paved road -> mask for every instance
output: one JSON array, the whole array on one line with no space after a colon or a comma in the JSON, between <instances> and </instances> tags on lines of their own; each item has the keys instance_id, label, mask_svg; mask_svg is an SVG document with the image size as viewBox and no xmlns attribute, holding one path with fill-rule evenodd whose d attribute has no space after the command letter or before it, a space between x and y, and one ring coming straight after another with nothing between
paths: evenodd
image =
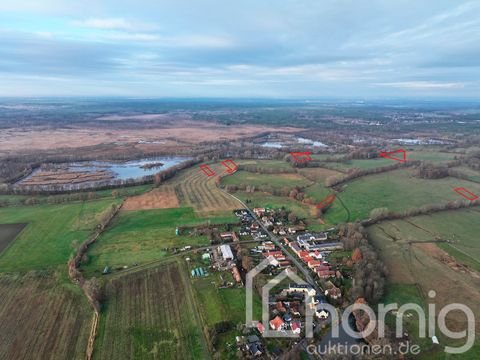
<instances>
[{"instance_id":1,"label":"paved road","mask_svg":"<svg viewBox=\"0 0 480 360\"><path fill-rule=\"evenodd\" d=\"M226 192L225 193L235 199L241 204L243 205L245 209L249 212L254 219L265 232L269 236L270 240L276 244L282 251L291 262L301 271L304 276L304 280L313 286L317 293L323 293L322 289L318 286L312 277L309 269L305 267L303 263L297 258L291 254L281 242L280 239L270 232L258 218L254 212L242 201L233 195Z\"/></svg>"}]
</instances>

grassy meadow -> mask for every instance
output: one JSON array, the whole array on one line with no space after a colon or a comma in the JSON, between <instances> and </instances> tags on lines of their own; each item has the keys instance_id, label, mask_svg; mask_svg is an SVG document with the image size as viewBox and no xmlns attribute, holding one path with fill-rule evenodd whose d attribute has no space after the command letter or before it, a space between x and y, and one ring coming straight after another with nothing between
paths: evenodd
<instances>
[{"instance_id":1,"label":"grassy meadow","mask_svg":"<svg viewBox=\"0 0 480 360\"><path fill-rule=\"evenodd\" d=\"M410 171L405 169L392 171L374 175L365 176L347 183L343 186L343 190L340 195L351 214L351 220L364 219L369 217L370 211L376 208L387 208L393 211L400 211L433 203L440 203L463 199L452 189L456 187L465 187L475 193L480 193L480 184L450 177L434 180L429 180L417 178L412 176ZM337 220L327 212L326 216L326 220L330 222ZM334 202L332 209L341 204Z\"/></svg>"},{"instance_id":2,"label":"grassy meadow","mask_svg":"<svg viewBox=\"0 0 480 360\"><path fill-rule=\"evenodd\" d=\"M0 272L11 271L24 271L53 268L60 266L65 266L70 256L75 251L75 246L81 244L91 233L100 221L102 214L106 213L112 205L121 201L117 199L103 199L99 200L53 205L41 205L0 208L0 221L5 224L24 223L28 224L9 247L0 255Z\"/></svg>"},{"instance_id":3,"label":"grassy meadow","mask_svg":"<svg viewBox=\"0 0 480 360\"><path fill-rule=\"evenodd\" d=\"M173 208L167 209L128 211L121 211L113 221L110 226L88 250L89 261L83 268L90 274L98 273L103 270L105 266L115 267L155 260L167 256L166 248L181 247L188 245L198 245L207 246L210 242L206 236L175 235L176 226L183 226L199 224L205 224L208 220L212 223L235 222L239 220L232 214L222 217L211 217L207 219L197 218L192 208Z\"/></svg>"}]
</instances>

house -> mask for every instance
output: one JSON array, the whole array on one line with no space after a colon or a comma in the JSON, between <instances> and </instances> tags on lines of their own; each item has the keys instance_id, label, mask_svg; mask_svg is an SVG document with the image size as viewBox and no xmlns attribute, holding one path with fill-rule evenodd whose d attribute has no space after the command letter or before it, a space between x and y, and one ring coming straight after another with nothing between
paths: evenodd
<instances>
[{"instance_id":1,"label":"house","mask_svg":"<svg viewBox=\"0 0 480 360\"><path fill-rule=\"evenodd\" d=\"M285 307L281 301L277 301L276 304L276 310L281 313L285 313L286 312L286 308Z\"/></svg>"},{"instance_id":2,"label":"house","mask_svg":"<svg viewBox=\"0 0 480 360\"><path fill-rule=\"evenodd\" d=\"M320 305L321 306L318 306L315 312L315 315L320 319L324 320L328 318L329 317L329 313Z\"/></svg>"},{"instance_id":3,"label":"house","mask_svg":"<svg viewBox=\"0 0 480 360\"><path fill-rule=\"evenodd\" d=\"M260 333L261 334L263 335L265 329L263 324L260 322L258 322L256 327L257 329Z\"/></svg>"},{"instance_id":4,"label":"house","mask_svg":"<svg viewBox=\"0 0 480 360\"><path fill-rule=\"evenodd\" d=\"M280 266L280 262L272 256L268 256L267 258L269 261L269 265L274 267L278 267Z\"/></svg>"},{"instance_id":5,"label":"house","mask_svg":"<svg viewBox=\"0 0 480 360\"><path fill-rule=\"evenodd\" d=\"M323 263L318 266L316 266L314 270L315 270L315 272L321 271L330 270L330 266L326 265Z\"/></svg>"},{"instance_id":6,"label":"house","mask_svg":"<svg viewBox=\"0 0 480 360\"><path fill-rule=\"evenodd\" d=\"M281 252L283 251L266 251L268 252L264 253L264 257L269 257L271 256L280 261L286 259L285 255Z\"/></svg>"},{"instance_id":7,"label":"house","mask_svg":"<svg viewBox=\"0 0 480 360\"><path fill-rule=\"evenodd\" d=\"M337 286L336 288L335 286L331 288L326 290L325 293L325 294L331 298L331 299L336 300L342 297L341 291Z\"/></svg>"},{"instance_id":8,"label":"house","mask_svg":"<svg viewBox=\"0 0 480 360\"><path fill-rule=\"evenodd\" d=\"M276 245L273 242L269 241L264 241L261 246L262 246L264 250L274 250L276 249Z\"/></svg>"},{"instance_id":9,"label":"house","mask_svg":"<svg viewBox=\"0 0 480 360\"><path fill-rule=\"evenodd\" d=\"M231 248L229 245L221 245L219 248L220 252L222 256L225 261L233 260L234 258Z\"/></svg>"},{"instance_id":10,"label":"house","mask_svg":"<svg viewBox=\"0 0 480 360\"><path fill-rule=\"evenodd\" d=\"M250 229L246 228L247 227L242 227L239 232L240 237L241 236L245 236L250 235Z\"/></svg>"},{"instance_id":11,"label":"house","mask_svg":"<svg viewBox=\"0 0 480 360\"><path fill-rule=\"evenodd\" d=\"M254 208L253 211L258 217L264 216L262 215L265 213L266 209L264 208Z\"/></svg>"},{"instance_id":12,"label":"house","mask_svg":"<svg viewBox=\"0 0 480 360\"><path fill-rule=\"evenodd\" d=\"M335 272L330 270L320 270L316 272L318 273L316 274L320 277L318 278L327 278L335 275Z\"/></svg>"},{"instance_id":13,"label":"house","mask_svg":"<svg viewBox=\"0 0 480 360\"><path fill-rule=\"evenodd\" d=\"M318 249L324 251L327 250L343 250L344 246L343 247L343 243L339 242L335 242L331 243L328 243L316 245L320 248Z\"/></svg>"},{"instance_id":14,"label":"house","mask_svg":"<svg viewBox=\"0 0 480 360\"><path fill-rule=\"evenodd\" d=\"M248 344L247 347L249 351L250 354L255 357L260 356L264 353L262 352L261 348L261 344L255 343L251 343L253 344Z\"/></svg>"},{"instance_id":15,"label":"house","mask_svg":"<svg viewBox=\"0 0 480 360\"><path fill-rule=\"evenodd\" d=\"M341 298L342 294L341 295L341 290L337 287L336 287L334 283L330 281L327 281L325 285L326 285L325 296L329 296L330 298L335 300Z\"/></svg>"},{"instance_id":16,"label":"house","mask_svg":"<svg viewBox=\"0 0 480 360\"><path fill-rule=\"evenodd\" d=\"M289 246L298 257L299 255L299 254L301 250L301 249L298 243L296 242L291 242L290 241Z\"/></svg>"},{"instance_id":17,"label":"house","mask_svg":"<svg viewBox=\"0 0 480 360\"><path fill-rule=\"evenodd\" d=\"M307 262L307 266L311 269L313 269L319 266L321 266L322 262L319 260L311 260Z\"/></svg>"},{"instance_id":18,"label":"house","mask_svg":"<svg viewBox=\"0 0 480 360\"><path fill-rule=\"evenodd\" d=\"M284 288L285 292L289 294L294 292L307 294L308 296L313 297L316 295L316 291L311 285L307 284L289 284L289 287L285 289Z\"/></svg>"},{"instance_id":19,"label":"house","mask_svg":"<svg viewBox=\"0 0 480 360\"><path fill-rule=\"evenodd\" d=\"M322 253L317 250L315 251L310 253L310 255L313 259L320 260L323 258Z\"/></svg>"},{"instance_id":20,"label":"house","mask_svg":"<svg viewBox=\"0 0 480 360\"><path fill-rule=\"evenodd\" d=\"M314 236L310 233L305 233L297 236L297 240L300 244L300 241L304 242L313 241L315 240L315 236Z\"/></svg>"},{"instance_id":21,"label":"house","mask_svg":"<svg viewBox=\"0 0 480 360\"><path fill-rule=\"evenodd\" d=\"M292 226L287 229L288 233L293 234L295 234L297 232L306 230L305 229L305 227L300 225L296 225L298 226Z\"/></svg>"},{"instance_id":22,"label":"house","mask_svg":"<svg viewBox=\"0 0 480 360\"><path fill-rule=\"evenodd\" d=\"M309 252L305 250L301 250L300 252L299 250L298 256L301 258L309 256Z\"/></svg>"},{"instance_id":23,"label":"house","mask_svg":"<svg viewBox=\"0 0 480 360\"><path fill-rule=\"evenodd\" d=\"M238 238L235 232L224 232L220 234L220 237L222 241L238 241Z\"/></svg>"},{"instance_id":24,"label":"house","mask_svg":"<svg viewBox=\"0 0 480 360\"><path fill-rule=\"evenodd\" d=\"M301 332L301 326L300 322L296 321L293 321L290 326L291 326L291 329L294 334L300 334Z\"/></svg>"},{"instance_id":25,"label":"house","mask_svg":"<svg viewBox=\"0 0 480 360\"><path fill-rule=\"evenodd\" d=\"M278 331L282 330L284 326L284 323L280 316L277 316L273 319L269 321L271 329Z\"/></svg>"}]
</instances>

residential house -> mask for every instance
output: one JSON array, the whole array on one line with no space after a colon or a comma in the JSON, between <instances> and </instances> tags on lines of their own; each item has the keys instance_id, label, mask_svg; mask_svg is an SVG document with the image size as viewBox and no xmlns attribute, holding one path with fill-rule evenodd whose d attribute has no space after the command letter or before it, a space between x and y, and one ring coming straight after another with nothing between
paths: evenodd
<instances>
[{"instance_id":1,"label":"residential house","mask_svg":"<svg viewBox=\"0 0 480 360\"><path fill-rule=\"evenodd\" d=\"M301 249L298 243L299 242L291 242L290 241L289 246L298 257L299 255L299 254L301 251Z\"/></svg>"},{"instance_id":2,"label":"residential house","mask_svg":"<svg viewBox=\"0 0 480 360\"><path fill-rule=\"evenodd\" d=\"M284 322L280 316L277 316L273 319L269 321L271 329L278 331L283 330L284 326Z\"/></svg>"},{"instance_id":3,"label":"residential house","mask_svg":"<svg viewBox=\"0 0 480 360\"><path fill-rule=\"evenodd\" d=\"M301 325L299 321L293 321L290 326L293 333L298 335L299 334L301 333Z\"/></svg>"},{"instance_id":4,"label":"residential house","mask_svg":"<svg viewBox=\"0 0 480 360\"><path fill-rule=\"evenodd\" d=\"M294 292L307 294L308 296L312 297L316 295L316 291L311 285L307 284L289 284L289 287L283 290L288 294L292 293Z\"/></svg>"}]
</instances>

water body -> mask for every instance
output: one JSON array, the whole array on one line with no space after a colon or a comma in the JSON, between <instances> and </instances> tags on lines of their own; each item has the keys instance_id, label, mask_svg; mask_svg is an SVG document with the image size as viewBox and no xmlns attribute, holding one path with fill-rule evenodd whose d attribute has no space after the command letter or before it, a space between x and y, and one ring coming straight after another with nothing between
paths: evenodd
<instances>
[{"instance_id":1,"label":"water body","mask_svg":"<svg viewBox=\"0 0 480 360\"><path fill-rule=\"evenodd\" d=\"M99 171L108 171L112 173L115 179L125 180L130 179L137 179L144 176L153 175L160 171L168 169L185 161L191 158L177 157L157 157L155 158L149 158L124 162L95 161L93 162L80 162L68 164L65 164L69 171L88 171L92 172ZM142 166L156 163L162 163L162 166L144 169Z\"/></svg>"},{"instance_id":2,"label":"water body","mask_svg":"<svg viewBox=\"0 0 480 360\"><path fill-rule=\"evenodd\" d=\"M281 148L284 146L281 143L277 142L266 142L261 145L262 147L273 148Z\"/></svg>"},{"instance_id":3,"label":"water body","mask_svg":"<svg viewBox=\"0 0 480 360\"><path fill-rule=\"evenodd\" d=\"M112 175L113 179L106 181L106 180L85 182L78 185L79 188L90 187L98 183L104 185L110 181L119 180L127 180L131 179L136 180L146 176L153 175L161 171L166 170L192 158L171 156L169 157L160 157L146 158L137 160L125 161L87 161L67 163L48 164L55 168L73 172L77 172L92 173L100 171L106 171ZM37 168L30 174L16 183L17 185L21 185L24 181L30 178L43 169ZM150 168L144 168L141 166L158 163L163 165Z\"/></svg>"},{"instance_id":4,"label":"water body","mask_svg":"<svg viewBox=\"0 0 480 360\"><path fill-rule=\"evenodd\" d=\"M310 139L300 137L296 139L299 143L311 145L315 147L327 147L329 146L319 141L314 141Z\"/></svg>"}]
</instances>

